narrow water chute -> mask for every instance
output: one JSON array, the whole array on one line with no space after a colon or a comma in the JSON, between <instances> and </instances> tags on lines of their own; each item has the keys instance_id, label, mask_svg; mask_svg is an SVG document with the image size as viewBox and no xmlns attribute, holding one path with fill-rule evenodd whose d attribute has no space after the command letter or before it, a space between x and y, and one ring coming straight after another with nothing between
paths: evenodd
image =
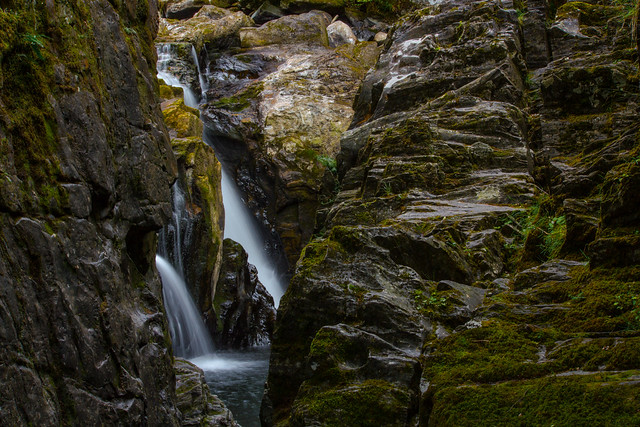
<instances>
[{"instance_id":1,"label":"narrow water chute","mask_svg":"<svg viewBox=\"0 0 640 427\"><path fill-rule=\"evenodd\" d=\"M156 265L161 277L163 285L163 295L175 356L187 358L192 358L213 353L213 344L206 328L182 278L169 262L160 256L156 254Z\"/></svg>"}]
</instances>

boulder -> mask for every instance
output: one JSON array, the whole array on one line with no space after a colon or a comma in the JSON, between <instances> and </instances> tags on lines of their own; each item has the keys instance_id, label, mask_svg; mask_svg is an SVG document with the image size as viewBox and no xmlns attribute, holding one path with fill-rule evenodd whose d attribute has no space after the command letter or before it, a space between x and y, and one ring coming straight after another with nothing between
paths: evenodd
<instances>
[{"instance_id":1,"label":"boulder","mask_svg":"<svg viewBox=\"0 0 640 427\"><path fill-rule=\"evenodd\" d=\"M312 11L299 15L288 15L268 22L257 28L244 28L240 30L240 43L243 48L248 48L262 46L286 44L306 44L326 46L328 45L327 33L326 29L331 19L330 15L319 11Z\"/></svg>"},{"instance_id":2,"label":"boulder","mask_svg":"<svg viewBox=\"0 0 640 427\"><path fill-rule=\"evenodd\" d=\"M252 27L254 24L250 17L241 12L232 12L212 6L207 6L190 19L184 20L178 20L162 19L157 42L164 43L189 43L195 47L196 52L200 52L204 45L215 48L222 48L240 45L240 37L241 29L245 27Z\"/></svg>"},{"instance_id":3,"label":"boulder","mask_svg":"<svg viewBox=\"0 0 640 427\"><path fill-rule=\"evenodd\" d=\"M174 366L176 374L176 391L178 408L182 415L181 425L186 426L216 426L235 427L239 426L234 419L233 415L222 401L215 395L211 394L208 386L205 381L204 373L200 368L185 359L175 358L174 362Z\"/></svg>"},{"instance_id":4,"label":"boulder","mask_svg":"<svg viewBox=\"0 0 640 427\"><path fill-rule=\"evenodd\" d=\"M342 21L336 21L327 26L327 32L329 40L329 45L332 47L336 47L345 44L349 44L353 45L357 43L357 39L350 27Z\"/></svg>"}]
</instances>

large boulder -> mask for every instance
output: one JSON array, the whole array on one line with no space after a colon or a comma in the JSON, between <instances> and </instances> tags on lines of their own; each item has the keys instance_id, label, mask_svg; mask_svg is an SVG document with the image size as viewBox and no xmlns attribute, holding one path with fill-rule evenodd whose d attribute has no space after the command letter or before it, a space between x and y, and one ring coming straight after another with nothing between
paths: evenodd
<instances>
[{"instance_id":1,"label":"large boulder","mask_svg":"<svg viewBox=\"0 0 640 427\"><path fill-rule=\"evenodd\" d=\"M234 12L213 6L204 6L191 18L183 20L162 19L157 41L163 43L173 43L177 42L188 43L195 47L197 53L204 47L223 48L240 45L241 28L254 26L254 22L250 17L241 12Z\"/></svg>"},{"instance_id":2,"label":"large boulder","mask_svg":"<svg viewBox=\"0 0 640 427\"><path fill-rule=\"evenodd\" d=\"M328 45L326 28L331 19L330 15L317 11L313 11L299 15L288 15L278 19L268 22L257 28L243 28L240 32L240 40L242 48L246 48L279 44L298 44L302 43L307 44Z\"/></svg>"}]
</instances>

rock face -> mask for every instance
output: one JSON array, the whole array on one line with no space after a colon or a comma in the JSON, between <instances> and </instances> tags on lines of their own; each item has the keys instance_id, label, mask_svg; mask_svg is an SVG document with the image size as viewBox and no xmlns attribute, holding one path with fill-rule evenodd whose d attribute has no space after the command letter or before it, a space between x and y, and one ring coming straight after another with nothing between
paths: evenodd
<instances>
[{"instance_id":1,"label":"rock face","mask_svg":"<svg viewBox=\"0 0 640 427\"><path fill-rule=\"evenodd\" d=\"M177 405L183 416L181 426L214 426L237 427L238 425L224 403L215 395L211 394L208 387L202 370L187 360L176 358L175 362L176 380L176 389L178 397Z\"/></svg>"},{"instance_id":2,"label":"rock face","mask_svg":"<svg viewBox=\"0 0 640 427\"><path fill-rule=\"evenodd\" d=\"M0 15L1 88L0 93L0 308L0 418L5 425L118 424L178 425L181 417L176 404L174 375L166 321L163 312L161 286L155 267L156 233L170 215L170 188L177 170L158 104L153 41L157 25L155 1L73 1L49 2L33 8L24 2L4 2Z\"/></svg>"},{"instance_id":3,"label":"rock face","mask_svg":"<svg viewBox=\"0 0 640 427\"><path fill-rule=\"evenodd\" d=\"M262 418L264 425L340 425L351 419L357 425L453 425L536 424L542 415L547 422L636 424L639 368L637 281L639 254L637 197L632 196L638 176L638 89L636 53L628 31L621 26L619 6L570 2L553 11L534 1L519 12L500 2L453 1L434 5L402 18L392 30L377 64L360 88L351 129L342 135L337 170L341 188L334 201L318 212L318 237L305 247L278 312Z\"/></svg>"},{"instance_id":4,"label":"rock face","mask_svg":"<svg viewBox=\"0 0 640 427\"><path fill-rule=\"evenodd\" d=\"M215 299L213 312L208 320L208 325L217 348L242 348L252 346L268 345L270 343L276 316L273 299L259 281L255 267L248 263L247 255L241 245L229 239L225 239L224 244L223 261L220 272L220 277Z\"/></svg>"},{"instance_id":5,"label":"rock face","mask_svg":"<svg viewBox=\"0 0 640 427\"><path fill-rule=\"evenodd\" d=\"M335 184L335 161L341 133L348 128L353 111L351 107L357 91L357 86L377 57L378 49L375 43L361 43L333 49L329 48L326 28L331 18L325 13L314 11L305 14L288 16L269 22L258 28L245 28L239 33L243 49L233 53L221 53L211 61L208 67L209 84L208 103L203 113L206 127L223 162L229 166L241 190L250 195L248 201L250 207L261 214L279 234L290 262L294 263L302 247L310 238L313 230L315 213L321 201L329 198Z\"/></svg>"}]
</instances>

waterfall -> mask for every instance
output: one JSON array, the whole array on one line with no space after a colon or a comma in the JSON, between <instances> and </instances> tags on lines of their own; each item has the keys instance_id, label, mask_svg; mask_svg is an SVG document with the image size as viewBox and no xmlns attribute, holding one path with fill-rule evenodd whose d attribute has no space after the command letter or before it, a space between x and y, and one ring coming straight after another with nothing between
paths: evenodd
<instances>
[{"instance_id":1,"label":"waterfall","mask_svg":"<svg viewBox=\"0 0 640 427\"><path fill-rule=\"evenodd\" d=\"M193 108L198 108L199 103L199 99L190 87L182 82L174 75L170 73L170 66L175 57L171 44L158 45L157 51L158 55L157 68L158 71L157 76L166 82L168 85L183 88L185 106L186 105ZM200 72L198 67L198 75L201 80ZM195 66L199 66L197 62Z\"/></svg>"},{"instance_id":2,"label":"waterfall","mask_svg":"<svg viewBox=\"0 0 640 427\"><path fill-rule=\"evenodd\" d=\"M208 85L202 72L201 71L198 55L196 51L194 46L192 44L191 49L191 55L197 70L198 70L198 74L199 82L201 90L201 94L202 98L204 98L206 93L207 88L208 90Z\"/></svg>"},{"instance_id":3,"label":"waterfall","mask_svg":"<svg viewBox=\"0 0 640 427\"><path fill-rule=\"evenodd\" d=\"M182 250L183 246L188 249L192 231L190 225L189 218L185 216L186 210L186 201L184 192L180 187L177 180L172 187L171 191L172 195L172 221L159 233L158 250L158 254L164 258L171 261L171 263L181 277L186 278L185 274Z\"/></svg>"},{"instance_id":4,"label":"waterfall","mask_svg":"<svg viewBox=\"0 0 640 427\"><path fill-rule=\"evenodd\" d=\"M190 295L182 278L169 262L160 256L156 254L156 265L161 277L163 285L163 296L169 324L175 355L180 357L191 358L213 353L213 344L199 313Z\"/></svg>"},{"instance_id":5,"label":"waterfall","mask_svg":"<svg viewBox=\"0 0 640 427\"><path fill-rule=\"evenodd\" d=\"M222 184L223 201L225 213L225 223L224 236L233 239L243 246L248 255L249 262L256 266L259 279L274 299L276 308L287 286L275 266L277 264L267 251L269 244L264 232L259 227L258 222L242 200L240 192L230 176L225 170L225 166L223 163ZM173 86L181 87L184 92L184 103L191 107L198 108L199 101L191 88L182 82L170 72L170 65L175 58L175 54L170 44L158 45L158 77ZM206 87L206 82L200 68L197 52L192 46L191 53L192 59L197 67L200 84L204 95ZM173 189L174 201L174 222L180 225L180 218L176 218L178 206L184 207L184 201L177 200L179 188L176 183ZM176 244L180 245L180 226L178 225L175 232ZM180 268L182 264L182 258L173 260L176 267ZM211 146L213 145L204 134L205 141ZM178 256L179 249L174 251L174 257Z\"/></svg>"},{"instance_id":6,"label":"waterfall","mask_svg":"<svg viewBox=\"0 0 640 427\"><path fill-rule=\"evenodd\" d=\"M222 189L225 212L225 228L224 233L225 237L230 238L241 244L244 248L248 255L248 261L257 267L259 280L275 300L273 304L277 307L284 292L285 286L266 250L267 243L263 237L263 233L259 228L257 222L242 200L240 193L233 180L223 168L222 177Z\"/></svg>"}]
</instances>

